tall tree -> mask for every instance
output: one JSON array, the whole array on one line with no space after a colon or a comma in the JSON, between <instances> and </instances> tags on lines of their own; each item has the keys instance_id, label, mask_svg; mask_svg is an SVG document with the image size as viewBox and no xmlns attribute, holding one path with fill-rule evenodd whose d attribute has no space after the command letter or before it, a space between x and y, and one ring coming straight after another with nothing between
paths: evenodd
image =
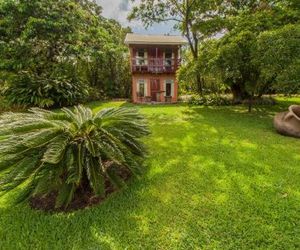
<instances>
[{"instance_id":1,"label":"tall tree","mask_svg":"<svg viewBox=\"0 0 300 250\"><path fill-rule=\"evenodd\" d=\"M218 54L215 61L223 81L230 86L235 100L238 102L243 99L252 98L254 94L261 95L270 90L273 81L270 77L267 81L261 78L264 68L262 64L257 62L262 60L262 56L257 58L257 52L258 47L257 42L259 35L263 32L276 29L281 28L290 23L297 23L300 21L297 9L287 1L280 2L274 1L254 1L247 8L243 9L235 15L228 18L227 26L228 30L226 34L218 43ZM270 51L273 43L269 43L263 49Z\"/></svg>"},{"instance_id":2,"label":"tall tree","mask_svg":"<svg viewBox=\"0 0 300 250\"><path fill-rule=\"evenodd\" d=\"M261 81L267 83L272 83L272 88L281 93L290 94L300 93L300 23L298 24L289 24L284 26L284 27L261 33L258 37L258 43L256 55L256 62L257 66L261 71Z\"/></svg>"},{"instance_id":3,"label":"tall tree","mask_svg":"<svg viewBox=\"0 0 300 250\"><path fill-rule=\"evenodd\" d=\"M254 95L260 96L270 90L274 82L273 71L271 77L264 77L267 79L262 79L262 71L267 72L262 63L258 63L263 59L272 61L271 57L257 56L257 49L260 49L261 53L268 51L270 56L272 54L271 43L261 41L260 48L258 47L257 40L260 34L263 32L280 28L288 24L294 24L299 22L299 5L292 0L280 1L263 0L257 1L224 1L222 5L222 11L224 19L223 26L226 34L212 43L202 42L200 48L206 52L201 54L196 62L189 60L189 65L195 65L186 72L182 71L182 77L190 79L190 74L195 74L200 71L204 78L214 75L216 76L216 82L219 79L231 89L235 102L240 102L245 99L252 99ZM291 33L287 32L286 43L282 42L282 44L293 44L288 41ZM288 58L281 54L277 59L282 58ZM270 71L273 66L270 63ZM277 61L273 60L274 64ZM276 41L270 39L269 41Z\"/></svg>"}]
</instances>

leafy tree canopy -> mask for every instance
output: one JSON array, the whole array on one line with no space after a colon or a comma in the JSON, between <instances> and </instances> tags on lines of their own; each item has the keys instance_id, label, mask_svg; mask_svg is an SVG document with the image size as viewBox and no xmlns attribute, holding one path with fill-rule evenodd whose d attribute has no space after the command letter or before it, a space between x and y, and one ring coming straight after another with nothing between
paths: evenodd
<instances>
[{"instance_id":1,"label":"leafy tree canopy","mask_svg":"<svg viewBox=\"0 0 300 250\"><path fill-rule=\"evenodd\" d=\"M240 1L231 1L230 5L223 5L224 20L224 35L220 38L212 42L206 41L201 43L200 50L200 57L196 61L188 56L188 66L189 70L180 70L182 81L193 79L194 72L200 72L206 88L209 84L208 80L214 75L217 83L219 81L230 87L236 101L240 101L244 99L250 98L254 95L260 96L265 93L275 91L287 91L290 85L290 92L295 92L297 88L295 84L291 84L291 78L297 81L298 77L294 77L297 72L298 48L296 48L300 43L297 33L297 27L300 20L299 10L299 6L296 1L243 1L246 3L239 6ZM288 80L287 75L292 77ZM189 66L194 64L194 68Z\"/></svg>"},{"instance_id":2,"label":"leafy tree canopy","mask_svg":"<svg viewBox=\"0 0 300 250\"><path fill-rule=\"evenodd\" d=\"M41 0L27 1L23 0L17 1L9 0L0 2L0 54L2 59L0 63L0 70L9 92L5 92L11 101L39 106L68 105L78 102L89 96L87 90L93 88L97 89L89 92L112 96L116 95L123 96L128 95L130 82L128 71L129 65L126 55L127 50L123 44L123 40L128 29L124 29L115 21L106 19L101 16L101 7L94 2L86 0ZM23 86L23 82L33 83L32 92L26 92ZM58 85L54 83L59 81L64 87L65 92L59 95ZM21 91L24 95L23 99L17 98ZM69 83L77 87L68 87ZM27 80L31 75L31 81ZM78 94L73 92L75 88Z\"/></svg>"}]
</instances>

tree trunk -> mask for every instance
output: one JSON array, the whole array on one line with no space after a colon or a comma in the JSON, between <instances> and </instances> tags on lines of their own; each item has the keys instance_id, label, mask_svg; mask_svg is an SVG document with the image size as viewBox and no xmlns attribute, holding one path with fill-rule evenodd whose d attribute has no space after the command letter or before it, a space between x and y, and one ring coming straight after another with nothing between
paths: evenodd
<instances>
[{"instance_id":1,"label":"tree trunk","mask_svg":"<svg viewBox=\"0 0 300 250\"><path fill-rule=\"evenodd\" d=\"M248 104L248 112L251 113L252 112L253 100L254 95L253 92L250 96Z\"/></svg>"},{"instance_id":2,"label":"tree trunk","mask_svg":"<svg viewBox=\"0 0 300 250\"><path fill-rule=\"evenodd\" d=\"M196 79L197 91L202 97L203 93L203 86L201 77L199 73L197 71L196 75Z\"/></svg>"},{"instance_id":3,"label":"tree trunk","mask_svg":"<svg viewBox=\"0 0 300 250\"><path fill-rule=\"evenodd\" d=\"M249 95L243 88L242 89L240 84L235 84L231 85L231 91L233 95L233 101L235 104L239 104L240 103L244 100L250 97L249 96Z\"/></svg>"}]
</instances>

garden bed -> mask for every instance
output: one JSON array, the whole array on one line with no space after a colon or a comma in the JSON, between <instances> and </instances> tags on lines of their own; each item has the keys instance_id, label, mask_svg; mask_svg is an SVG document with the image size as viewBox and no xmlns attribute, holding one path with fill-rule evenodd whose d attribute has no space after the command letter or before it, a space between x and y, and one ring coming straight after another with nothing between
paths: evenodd
<instances>
[{"instance_id":1,"label":"garden bed","mask_svg":"<svg viewBox=\"0 0 300 250\"><path fill-rule=\"evenodd\" d=\"M78 189L75 193L73 201L65 208L56 208L55 206L56 204L57 192L53 192L45 196L35 196L30 199L30 206L34 209L40 210L48 212L70 212L100 204L102 202L108 197L108 195L118 190L116 188L110 181L106 180L105 183L105 192L104 196L100 197L96 197L93 193L91 188L86 185L86 186ZM125 182L128 181L131 176L131 174L128 170L124 169L118 174Z\"/></svg>"}]
</instances>

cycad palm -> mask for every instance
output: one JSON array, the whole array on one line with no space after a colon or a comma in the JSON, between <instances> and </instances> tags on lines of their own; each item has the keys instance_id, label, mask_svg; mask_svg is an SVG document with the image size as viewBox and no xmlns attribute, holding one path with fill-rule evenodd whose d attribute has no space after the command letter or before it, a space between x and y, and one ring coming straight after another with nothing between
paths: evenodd
<instances>
[{"instance_id":1,"label":"cycad palm","mask_svg":"<svg viewBox=\"0 0 300 250\"><path fill-rule=\"evenodd\" d=\"M122 181L116 172L121 168L126 168L133 173L137 173L140 167L140 161L144 156L144 147L138 139L149 133L144 117L134 109L122 108L114 108L104 109L95 114L88 108L79 105L72 111L63 107L62 112L58 113L35 108L31 109L29 113L7 113L2 115L0 121L0 192L6 193L22 185L22 190L19 201L36 195L47 194L53 191L58 191L56 202L56 207L67 206L72 201L75 191L83 185L89 185L95 195L100 197L104 192L106 179L110 180L114 185L120 185Z\"/></svg>"}]
</instances>

